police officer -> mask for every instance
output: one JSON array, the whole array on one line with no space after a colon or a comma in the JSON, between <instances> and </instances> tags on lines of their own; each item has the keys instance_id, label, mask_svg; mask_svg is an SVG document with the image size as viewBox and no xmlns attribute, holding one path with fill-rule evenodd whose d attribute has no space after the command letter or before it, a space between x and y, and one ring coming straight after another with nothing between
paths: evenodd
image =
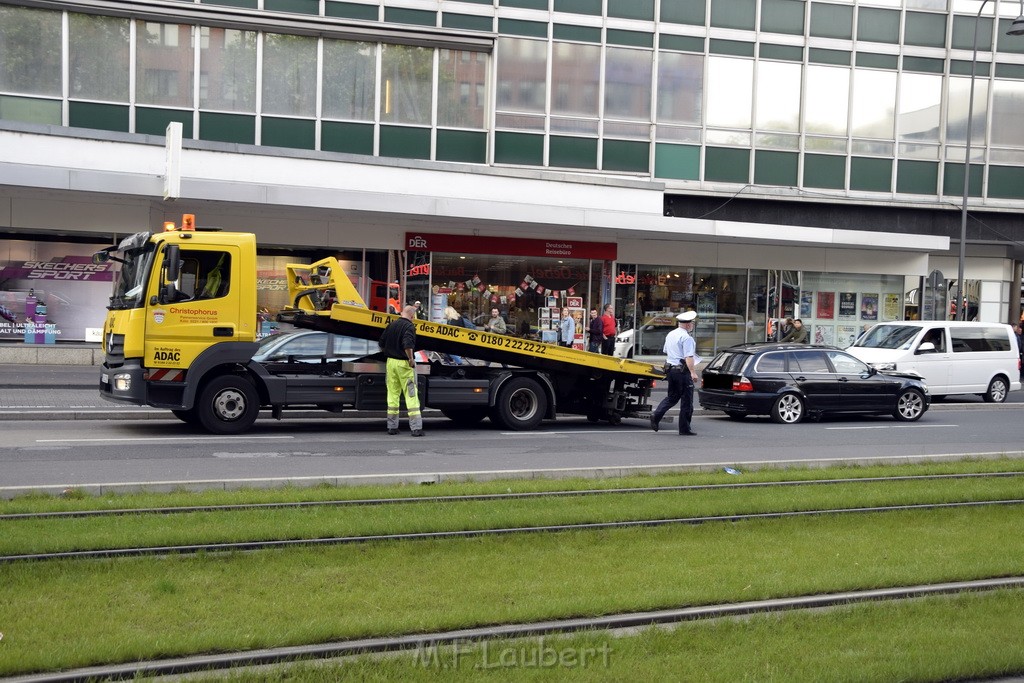
<instances>
[{"instance_id":1,"label":"police officer","mask_svg":"<svg viewBox=\"0 0 1024 683\"><path fill-rule=\"evenodd\" d=\"M656 433L659 429L659 423L667 411L680 402L679 435L694 435L691 426L694 387L697 380L696 367L700 360L696 353L695 340L691 335L697 316L696 311L686 311L676 316L678 328L667 335L664 345L668 370L668 390L666 398L658 405L651 417L651 427Z\"/></svg>"}]
</instances>

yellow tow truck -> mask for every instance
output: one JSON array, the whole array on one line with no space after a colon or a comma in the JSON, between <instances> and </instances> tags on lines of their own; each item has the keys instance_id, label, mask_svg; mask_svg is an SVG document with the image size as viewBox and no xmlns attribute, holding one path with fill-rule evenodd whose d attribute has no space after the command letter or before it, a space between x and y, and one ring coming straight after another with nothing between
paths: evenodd
<instances>
[{"instance_id":1,"label":"yellow tow truck","mask_svg":"<svg viewBox=\"0 0 1024 683\"><path fill-rule=\"evenodd\" d=\"M378 353L354 360L324 358L319 362L257 362L256 241L253 234L196 230L194 217L186 214L180 227L168 222L163 232L139 232L95 254L97 263L111 260L121 263L103 328L104 362L101 369L100 395L109 401L170 409L177 418L216 434L242 433L254 424L262 407L279 419L288 410L318 408L334 412L385 409L384 355ZM650 390L663 373L652 365L510 336L417 320L417 345L427 358L417 366L421 403L460 423L474 424L486 418L508 430L530 430L559 413L586 415L591 421L619 422L624 418L650 416ZM311 264L289 264L286 268L295 326L376 341L394 315L369 309L334 257Z\"/></svg>"}]
</instances>

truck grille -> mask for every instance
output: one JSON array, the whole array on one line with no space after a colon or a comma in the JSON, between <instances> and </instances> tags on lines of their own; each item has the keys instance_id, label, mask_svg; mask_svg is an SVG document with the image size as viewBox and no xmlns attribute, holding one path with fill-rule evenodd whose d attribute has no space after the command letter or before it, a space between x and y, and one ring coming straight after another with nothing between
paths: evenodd
<instances>
[{"instance_id":1,"label":"truck grille","mask_svg":"<svg viewBox=\"0 0 1024 683\"><path fill-rule=\"evenodd\" d=\"M125 357L124 352L125 340L125 336L121 334L109 333L104 341L105 363L108 367L117 367L124 364Z\"/></svg>"}]
</instances>

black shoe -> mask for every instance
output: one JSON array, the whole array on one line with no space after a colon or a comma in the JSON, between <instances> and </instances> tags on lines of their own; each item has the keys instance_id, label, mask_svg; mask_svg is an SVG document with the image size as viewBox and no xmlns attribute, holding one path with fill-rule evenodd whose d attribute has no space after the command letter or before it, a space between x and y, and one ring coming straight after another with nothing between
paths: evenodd
<instances>
[{"instance_id":1,"label":"black shoe","mask_svg":"<svg viewBox=\"0 0 1024 683\"><path fill-rule=\"evenodd\" d=\"M411 436L416 437L420 437L424 436L424 432L421 430L414 430L411 432Z\"/></svg>"},{"instance_id":2,"label":"black shoe","mask_svg":"<svg viewBox=\"0 0 1024 683\"><path fill-rule=\"evenodd\" d=\"M688 431L683 431L679 432L679 435L696 435L696 432L695 432L691 430L686 430Z\"/></svg>"},{"instance_id":3,"label":"black shoe","mask_svg":"<svg viewBox=\"0 0 1024 683\"><path fill-rule=\"evenodd\" d=\"M400 432L399 431L398 429L388 429L387 431L388 435L396 435Z\"/></svg>"},{"instance_id":4,"label":"black shoe","mask_svg":"<svg viewBox=\"0 0 1024 683\"><path fill-rule=\"evenodd\" d=\"M650 423L651 427L654 432L658 432L659 430L659 424L657 420L655 418L653 414L650 419Z\"/></svg>"}]
</instances>

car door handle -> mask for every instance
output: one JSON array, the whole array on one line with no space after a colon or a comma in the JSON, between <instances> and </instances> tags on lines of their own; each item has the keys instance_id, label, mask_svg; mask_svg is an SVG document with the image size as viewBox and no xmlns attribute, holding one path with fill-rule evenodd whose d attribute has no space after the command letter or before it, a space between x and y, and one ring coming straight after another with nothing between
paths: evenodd
<instances>
[{"instance_id":1,"label":"car door handle","mask_svg":"<svg viewBox=\"0 0 1024 683\"><path fill-rule=\"evenodd\" d=\"M843 382L848 382L850 378L846 377L840 377L839 376L838 381Z\"/></svg>"}]
</instances>

